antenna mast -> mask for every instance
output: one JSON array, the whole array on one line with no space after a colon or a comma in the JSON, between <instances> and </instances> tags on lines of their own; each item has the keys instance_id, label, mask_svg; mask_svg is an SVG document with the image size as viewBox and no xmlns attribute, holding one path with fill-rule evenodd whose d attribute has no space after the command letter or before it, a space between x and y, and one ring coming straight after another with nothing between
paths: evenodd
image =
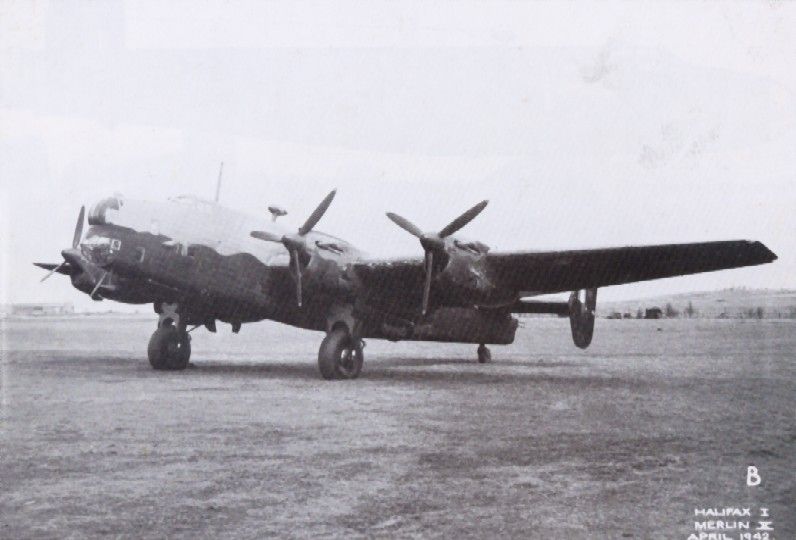
<instances>
[{"instance_id":1,"label":"antenna mast","mask_svg":"<svg viewBox=\"0 0 796 540\"><path fill-rule=\"evenodd\" d=\"M215 202L218 203L219 201L220 193L224 163L223 160L220 165L220 167L217 182L215 197Z\"/></svg>"}]
</instances>

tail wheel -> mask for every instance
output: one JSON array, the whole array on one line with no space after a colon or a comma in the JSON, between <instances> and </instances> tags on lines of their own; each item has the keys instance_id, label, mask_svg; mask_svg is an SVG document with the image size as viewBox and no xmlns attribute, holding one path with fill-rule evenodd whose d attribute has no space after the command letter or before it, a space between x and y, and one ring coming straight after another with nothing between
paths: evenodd
<instances>
[{"instance_id":1,"label":"tail wheel","mask_svg":"<svg viewBox=\"0 0 796 540\"><path fill-rule=\"evenodd\" d=\"M148 345L148 355L149 361L152 367L157 370L182 370L187 367L191 353L190 338L187 332L179 330L173 326L164 326L156 330L152 335Z\"/></svg>"},{"instance_id":2,"label":"tail wheel","mask_svg":"<svg viewBox=\"0 0 796 540\"><path fill-rule=\"evenodd\" d=\"M363 341L353 339L346 328L338 327L328 333L320 346L318 358L319 369L322 377L327 380L338 379L354 379L358 377L361 371L364 359Z\"/></svg>"}]
</instances>

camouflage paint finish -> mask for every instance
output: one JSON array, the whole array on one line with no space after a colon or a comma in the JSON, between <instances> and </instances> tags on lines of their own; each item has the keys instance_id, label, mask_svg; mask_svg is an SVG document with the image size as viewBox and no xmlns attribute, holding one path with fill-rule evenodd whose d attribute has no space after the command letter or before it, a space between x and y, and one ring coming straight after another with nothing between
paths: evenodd
<instances>
[{"instance_id":1,"label":"camouflage paint finish","mask_svg":"<svg viewBox=\"0 0 796 540\"><path fill-rule=\"evenodd\" d=\"M420 315L425 277L423 258L372 259L341 239L311 229L304 237L300 257L303 306L297 303L297 283L288 252L283 244L251 237L252 231L262 231L265 237L279 238L296 233L263 216L257 218L196 197L180 196L161 203L115 197L104 198L89 210L88 221L90 226L79 247L61 252L68 265L58 271L69 274L75 287L95 297L135 303L176 304L186 324L204 324L212 331L216 319L233 324L269 319L307 329L326 331L341 323L359 337L479 343L512 343L517 324L511 313L550 309L552 314L562 312L560 304L525 306L520 297L546 293L581 290L636 281L772 262L777 257L760 242L737 241L548 252L491 253L486 245L451 236L438 239L428 316ZM573 335L578 346L588 345L584 329Z\"/></svg>"}]
</instances>

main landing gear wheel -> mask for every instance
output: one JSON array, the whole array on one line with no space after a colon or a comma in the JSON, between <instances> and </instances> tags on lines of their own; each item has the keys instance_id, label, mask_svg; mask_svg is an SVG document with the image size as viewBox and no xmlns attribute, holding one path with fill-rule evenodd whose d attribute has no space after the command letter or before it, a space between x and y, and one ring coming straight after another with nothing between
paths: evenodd
<instances>
[{"instance_id":1,"label":"main landing gear wheel","mask_svg":"<svg viewBox=\"0 0 796 540\"><path fill-rule=\"evenodd\" d=\"M157 370L182 370L187 367L191 353L190 338L187 332L178 330L176 327L169 325L157 329L152 335L148 345L148 355L149 361L152 367Z\"/></svg>"},{"instance_id":2,"label":"main landing gear wheel","mask_svg":"<svg viewBox=\"0 0 796 540\"><path fill-rule=\"evenodd\" d=\"M484 364L482 363L487 363L491 362L492 358L491 356L491 352L484 344L480 344L477 350L478 356L478 362Z\"/></svg>"},{"instance_id":3,"label":"main landing gear wheel","mask_svg":"<svg viewBox=\"0 0 796 540\"><path fill-rule=\"evenodd\" d=\"M590 289L585 289L582 294L578 291L571 292L569 303L569 315L573 342L578 348L585 349L589 346L592 340L594 331L597 288Z\"/></svg>"},{"instance_id":4,"label":"main landing gear wheel","mask_svg":"<svg viewBox=\"0 0 796 540\"><path fill-rule=\"evenodd\" d=\"M354 379L358 377L362 369L364 358L363 350L364 346L363 341L352 338L347 329L339 327L329 332L323 341L319 349L318 360L319 369L322 377L327 380L338 379Z\"/></svg>"}]
</instances>

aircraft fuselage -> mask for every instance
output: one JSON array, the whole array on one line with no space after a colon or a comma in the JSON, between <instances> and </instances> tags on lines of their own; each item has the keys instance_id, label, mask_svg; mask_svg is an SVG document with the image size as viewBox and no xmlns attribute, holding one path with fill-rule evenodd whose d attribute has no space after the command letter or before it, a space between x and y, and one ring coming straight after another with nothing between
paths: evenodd
<instances>
[{"instance_id":1,"label":"aircraft fuselage","mask_svg":"<svg viewBox=\"0 0 796 540\"><path fill-rule=\"evenodd\" d=\"M363 337L482 343L511 343L517 323L507 314L475 310L465 306L475 296L485 301L497 298L504 304L515 300L515 294L496 295L483 269L478 266L478 253L449 241L446 249L463 251L463 256L439 261L441 267L449 267L451 277L444 291L465 305L441 308L421 322L417 320L419 299L409 291L393 295L387 305L380 305L375 295L370 299L350 266L364 255L349 243L321 232L310 231L306 240L313 248L308 258L302 262L303 304L297 306L295 278L286 270L292 262L283 245L265 242L250 237L251 230L265 230L277 235L288 234L288 229L266 218L260 219L194 198L180 198L161 203L111 198L99 202L89 213L89 228L79 250L94 269L93 278L77 288L87 293L96 282L99 268L108 270L107 287L101 286L96 294L111 299L125 301L180 304L189 324L212 324L216 319L234 325L267 319L308 329L326 331L337 317L360 320L359 334ZM420 283L412 292L422 289Z\"/></svg>"}]
</instances>

